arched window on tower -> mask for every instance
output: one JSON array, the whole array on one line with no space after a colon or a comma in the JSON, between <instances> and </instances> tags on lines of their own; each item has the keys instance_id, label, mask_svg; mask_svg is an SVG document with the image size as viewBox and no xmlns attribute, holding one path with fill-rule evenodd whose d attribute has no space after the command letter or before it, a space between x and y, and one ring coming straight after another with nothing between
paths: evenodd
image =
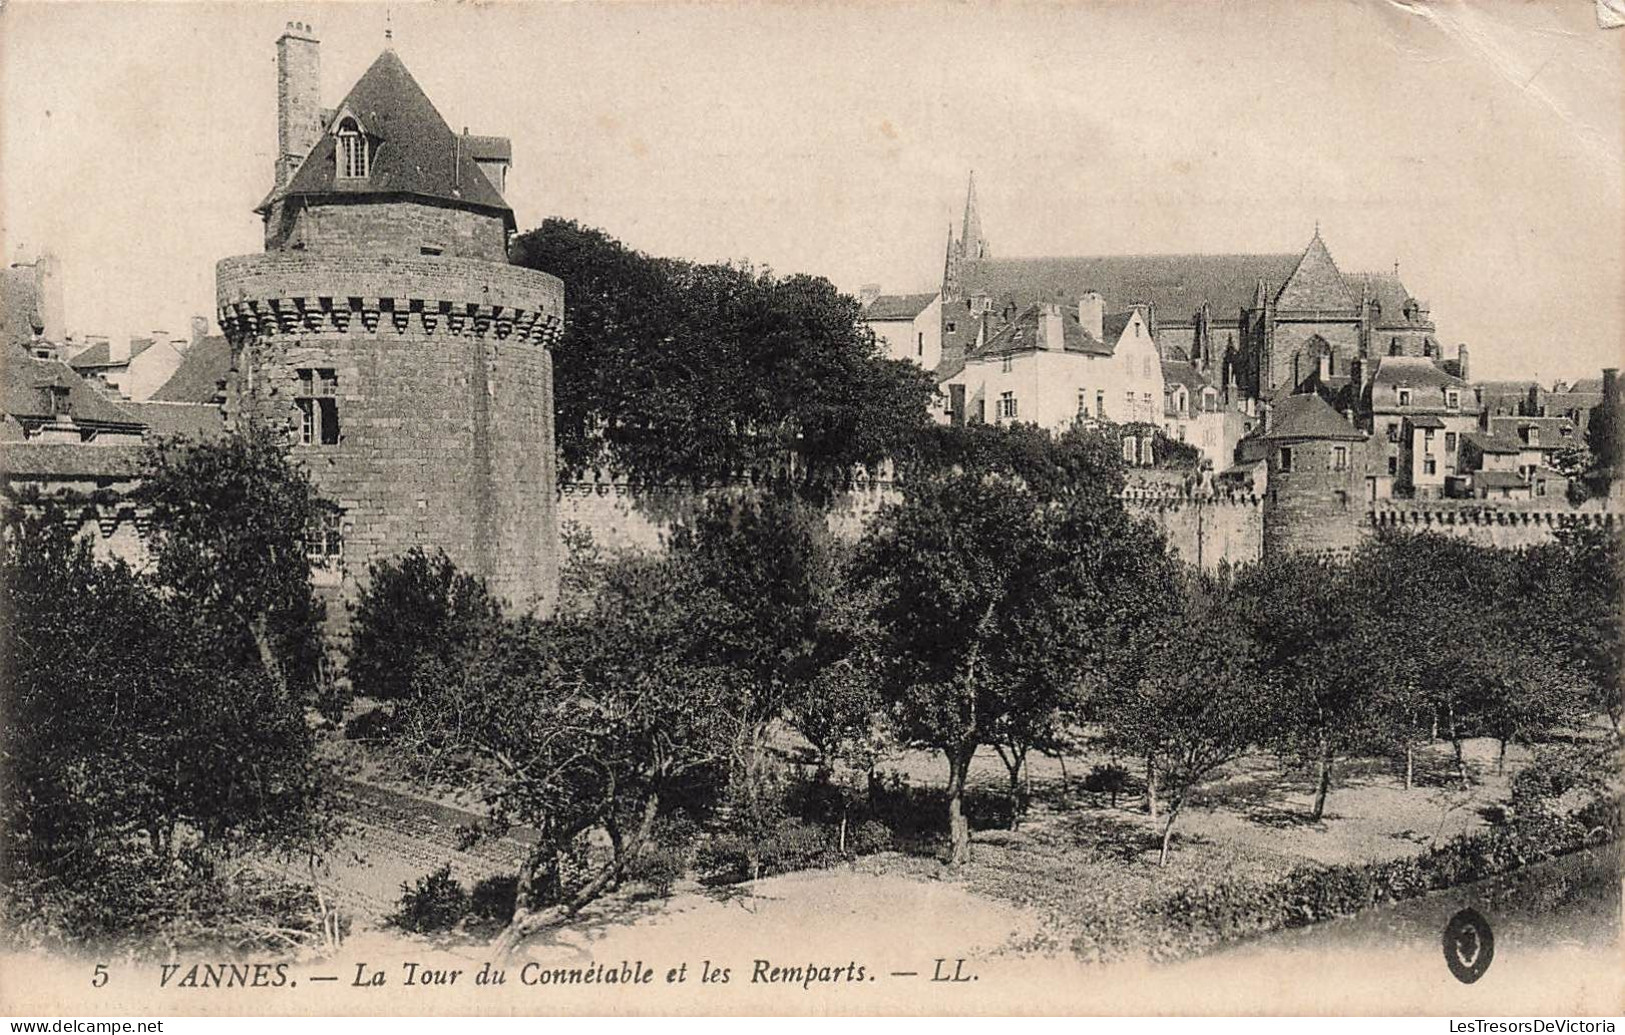
<instances>
[{"instance_id":1,"label":"arched window on tower","mask_svg":"<svg viewBox=\"0 0 1625 1035\"><path fill-rule=\"evenodd\" d=\"M338 175L342 178L366 178L368 174L368 150L366 137L362 134L354 119L346 118L340 123L337 134L338 144Z\"/></svg>"}]
</instances>

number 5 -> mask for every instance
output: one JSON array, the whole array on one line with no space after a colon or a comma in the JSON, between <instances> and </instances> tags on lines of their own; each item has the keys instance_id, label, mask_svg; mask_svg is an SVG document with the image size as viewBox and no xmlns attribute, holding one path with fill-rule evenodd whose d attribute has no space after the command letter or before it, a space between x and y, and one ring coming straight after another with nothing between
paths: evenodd
<instances>
[{"instance_id":1,"label":"number 5","mask_svg":"<svg viewBox=\"0 0 1625 1035\"><path fill-rule=\"evenodd\" d=\"M109 977L106 964L100 963L95 966L95 970L92 982L93 987L99 988L107 984Z\"/></svg>"}]
</instances>

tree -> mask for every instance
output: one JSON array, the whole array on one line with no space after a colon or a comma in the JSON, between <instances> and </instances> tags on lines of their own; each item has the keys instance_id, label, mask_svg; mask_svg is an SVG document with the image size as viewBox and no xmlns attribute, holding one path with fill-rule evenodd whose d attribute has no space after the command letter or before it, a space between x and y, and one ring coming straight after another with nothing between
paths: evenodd
<instances>
[{"instance_id":1,"label":"tree","mask_svg":"<svg viewBox=\"0 0 1625 1035\"><path fill-rule=\"evenodd\" d=\"M896 453L927 420L932 379L910 363L884 359L873 335L858 319L859 304L819 277L779 277L743 266L695 264L643 255L601 232L552 218L514 242L515 263L555 274L570 284L570 308L563 338L553 351L557 407L556 434L563 473L603 467L640 484L668 482L710 483L743 471L767 471L814 483L842 484L856 465L875 464Z\"/></svg>"},{"instance_id":2,"label":"tree","mask_svg":"<svg viewBox=\"0 0 1625 1035\"><path fill-rule=\"evenodd\" d=\"M692 798L698 788L717 786L746 720L744 679L719 659L716 648L730 615L724 603L702 583L693 565L679 558L629 558L611 564L593 608L548 624L528 619L508 620L501 635L487 638L472 658L451 663L435 658L419 670L413 694L399 705L401 740L488 790L492 831L520 822L540 832L520 869L517 910L496 946L507 952L531 935L559 926L614 885L648 843L660 811ZM588 841L594 830L603 833L609 852L595 854Z\"/></svg>"},{"instance_id":3,"label":"tree","mask_svg":"<svg viewBox=\"0 0 1625 1035\"><path fill-rule=\"evenodd\" d=\"M1151 760L1165 796L1158 866L1166 866L1175 823L1192 792L1222 767L1246 752L1262 735L1252 643L1226 581L1190 571L1181 605L1146 638L1144 674L1133 685L1120 685L1106 702L1105 721L1110 744L1136 756Z\"/></svg>"},{"instance_id":4,"label":"tree","mask_svg":"<svg viewBox=\"0 0 1625 1035\"><path fill-rule=\"evenodd\" d=\"M151 515L150 543L157 581L173 599L184 602L183 612L191 621L193 635L211 641L227 658L254 658L277 691L300 701L313 699L324 676L321 631L324 610L312 592L306 541L331 506L319 497L304 470L292 461L280 439L271 430L257 425L210 442L163 438L144 451L142 480L132 498Z\"/></svg>"},{"instance_id":5,"label":"tree","mask_svg":"<svg viewBox=\"0 0 1625 1035\"><path fill-rule=\"evenodd\" d=\"M477 649L483 638L499 627L502 609L481 580L459 571L442 550L430 555L417 547L396 558L374 560L353 604L347 672L356 693L379 700L395 699L411 690L417 670L431 660L447 665Z\"/></svg>"},{"instance_id":6,"label":"tree","mask_svg":"<svg viewBox=\"0 0 1625 1035\"><path fill-rule=\"evenodd\" d=\"M904 738L943 752L950 768L947 791L951 865L969 859L969 829L963 806L966 783L976 748L1017 730L1032 733L1046 717L1070 702L1083 673L1148 595L1141 586L1163 561L1162 544L1154 532L1128 519L1117 496L1123 480L1114 444L1097 432L1077 428L1056 439L1036 428L971 426L928 435L907 465L900 502L883 509L867 535L858 577L876 586L875 616L890 661L883 692Z\"/></svg>"},{"instance_id":7,"label":"tree","mask_svg":"<svg viewBox=\"0 0 1625 1035\"><path fill-rule=\"evenodd\" d=\"M237 624L240 613L205 613L182 591L192 570L163 558L177 527L154 524L160 552L154 576L95 560L87 543L72 541L59 510L27 504L9 510L0 544L0 610L9 620L2 658L9 698L0 744L0 788L5 804L4 868L9 890L65 908L70 939L142 928L176 909L152 897L196 892L218 858L255 846L283 853L318 851L331 831L303 695L287 677L306 655L288 609L268 607L258 629ZM230 485L251 483L273 494L286 486L243 472L244 455L223 443L195 462ZM217 557L239 555L238 531L198 519L179 527L211 543ZM209 598L223 610L248 600L297 601L297 593L244 582L229 599ZM260 525L271 540L252 544L262 550L276 551L275 529ZM265 577L266 568L235 568L245 580ZM174 514L159 509L155 523Z\"/></svg>"},{"instance_id":8,"label":"tree","mask_svg":"<svg viewBox=\"0 0 1625 1035\"><path fill-rule=\"evenodd\" d=\"M1237 585L1248 627L1257 648L1263 698L1280 745L1315 763L1317 777L1311 819L1322 820L1337 761L1359 747L1371 743L1381 719L1370 691L1376 679L1370 662L1386 648L1362 619L1360 601L1345 566L1310 554L1270 558L1240 574Z\"/></svg>"}]
</instances>

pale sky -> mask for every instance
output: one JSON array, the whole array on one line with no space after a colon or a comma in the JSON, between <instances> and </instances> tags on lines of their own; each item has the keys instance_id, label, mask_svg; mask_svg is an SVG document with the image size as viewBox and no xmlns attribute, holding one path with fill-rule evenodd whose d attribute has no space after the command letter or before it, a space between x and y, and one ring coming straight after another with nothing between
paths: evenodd
<instances>
[{"instance_id":1,"label":"pale sky","mask_svg":"<svg viewBox=\"0 0 1625 1035\"><path fill-rule=\"evenodd\" d=\"M984 227L996 255L1299 251L1317 224L1344 271L1392 269L1431 307L1444 342L1471 344L1475 378L1592 376L1625 353L1625 33L1598 29L1591 2L1428 4L1378 0L1063 4L1003 3L516 3L392 6L393 45L453 128L512 137L515 160L506 192L522 230L556 214L602 228L641 250L702 260L747 259L778 271L823 274L847 291L874 280L890 291L933 289L940 282L946 227L959 214L967 172L975 168ZM321 36L325 103L334 106L384 45L385 7L359 3L74 5L15 0L0 13L0 227L7 261L48 246L63 260L68 328L81 333L182 332L191 313L213 314L213 262L262 247L255 206L270 187L275 146L275 41L287 20L312 22Z\"/></svg>"}]
</instances>

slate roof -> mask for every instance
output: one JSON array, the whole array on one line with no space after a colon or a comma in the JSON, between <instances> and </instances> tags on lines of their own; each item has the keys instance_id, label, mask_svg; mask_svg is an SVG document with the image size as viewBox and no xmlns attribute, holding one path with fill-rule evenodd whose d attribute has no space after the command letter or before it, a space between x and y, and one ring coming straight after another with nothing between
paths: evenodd
<instances>
[{"instance_id":1,"label":"slate roof","mask_svg":"<svg viewBox=\"0 0 1625 1035\"><path fill-rule=\"evenodd\" d=\"M369 139L371 150L366 178L338 177L335 134L324 132L283 191L282 196L405 194L465 206L494 210L503 214L510 229L515 225L512 211L478 166L473 150L453 132L392 49L384 50L336 109L340 116L354 116Z\"/></svg>"},{"instance_id":2,"label":"slate roof","mask_svg":"<svg viewBox=\"0 0 1625 1035\"><path fill-rule=\"evenodd\" d=\"M189 348L174 373L149 399L156 402L213 403L219 394L218 384L228 376L231 365L230 347L224 336L207 336Z\"/></svg>"},{"instance_id":3,"label":"slate roof","mask_svg":"<svg viewBox=\"0 0 1625 1035\"><path fill-rule=\"evenodd\" d=\"M1476 486L1488 488L1528 488L1529 485L1520 473L1508 471L1480 471L1474 473L1472 477Z\"/></svg>"},{"instance_id":4,"label":"slate roof","mask_svg":"<svg viewBox=\"0 0 1625 1035\"><path fill-rule=\"evenodd\" d=\"M41 389L49 385L60 385L68 388L69 412L74 421L81 424L98 424L136 427L143 423L136 415L107 399L67 365L59 361L35 359L23 348L12 345L0 366L0 402L6 415L32 417L49 417Z\"/></svg>"},{"instance_id":5,"label":"slate roof","mask_svg":"<svg viewBox=\"0 0 1625 1035\"><path fill-rule=\"evenodd\" d=\"M109 342L98 341L69 359L69 365L78 370L86 370L106 367L126 365L132 359L148 350L155 343L149 338L131 338L128 359L114 360L111 356L111 346Z\"/></svg>"},{"instance_id":6,"label":"slate roof","mask_svg":"<svg viewBox=\"0 0 1625 1035\"><path fill-rule=\"evenodd\" d=\"M177 435L200 441L215 438L224 431L223 416L219 407L212 404L156 401L124 404L146 424L153 435Z\"/></svg>"},{"instance_id":7,"label":"slate roof","mask_svg":"<svg viewBox=\"0 0 1625 1035\"><path fill-rule=\"evenodd\" d=\"M109 445L105 446L65 443L0 442L0 476L21 476L71 478L127 478L137 474L142 446L136 445Z\"/></svg>"},{"instance_id":8,"label":"slate roof","mask_svg":"<svg viewBox=\"0 0 1625 1035\"><path fill-rule=\"evenodd\" d=\"M1565 393L1559 394L1584 393L1594 393L1600 395L1604 391L1602 378L1587 378L1578 380L1566 389Z\"/></svg>"},{"instance_id":9,"label":"slate roof","mask_svg":"<svg viewBox=\"0 0 1625 1035\"><path fill-rule=\"evenodd\" d=\"M964 295L983 295L1022 306L1044 299L1074 303L1086 291L1095 290L1111 303L1121 306L1145 302L1156 303L1159 326L1191 324L1205 300L1215 325L1235 324L1241 309L1252 308L1259 280L1264 280L1268 292L1279 292L1301 263L1305 254L1179 254L1061 257L965 260L960 267L960 284ZM1343 307L1353 311L1368 291L1382 306L1379 327L1417 326L1404 322L1403 307L1410 294L1393 273L1342 273L1343 291L1339 296L1334 285L1328 288Z\"/></svg>"},{"instance_id":10,"label":"slate roof","mask_svg":"<svg viewBox=\"0 0 1625 1035\"><path fill-rule=\"evenodd\" d=\"M1044 303L1035 303L1026 308L1012 320L988 337L981 347L967 350L966 358L973 358L1011 354L1043 348L1040 339L1040 328L1045 318ZM1111 346L1096 339L1082 327L1075 309L1062 307L1060 311L1064 352L1109 356L1113 354ZM1107 331L1107 341L1116 340ZM1110 324L1112 318L1108 317L1106 323Z\"/></svg>"},{"instance_id":11,"label":"slate roof","mask_svg":"<svg viewBox=\"0 0 1625 1035\"><path fill-rule=\"evenodd\" d=\"M1251 306L1258 279L1280 285L1291 272L1299 255L1135 255L966 260L960 268L961 288L966 295L986 295L999 299L1010 297L1020 306L1040 300L1059 299L1073 303L1091 289L1118 306L1151 301L1157 305L1159 324L1190 322L1206 300L1216 321L1233 323L1242 308Z\"/></svg>"},{"instance_id":12,"label":"slate roof","mask_svg":"<svg viewBox=\"0 0 1625 1035\"><path fill-rule=\"evenodd\" d=\"M1206 412L1203 407L1205 390L1216 387L1193 365L1184 361L1164 359L1161 364L1165 387L1165 416L1176 416L1178 411L1173 405L1173 389L1180 384L1186 388L1188 395L1188 414ZM1220 402L1214 398L1214 412L1222 408Z\"/></svg>"},{"instance_id":13,"label":"slate roof","mask_svg":"<svg viewBox=\"0 0 1625 1035\"><path fill-rule=\"evenodd\" d=\"M1554 449L1566 444L1574 444L1582 441L1573 422L1566 417L1491 416L1489 420L1491 434L1519 442L1523 448ZM1523 437L1519 432L1529 428L1539 429L1538 443L1531 444L1524 442Z\"/></svg>"},{"instance_id":14,"label":"slate roof","mask_svg":"<svg viewBox=\"0 0 1625 1035\"><path fill-rule=\"evenodd\" d=\"M1278 310L1351 310L1358 307L1358 294L1353 295L1317 231L1292 272L1276 295L1275 304Z\"/></svg>"},{"instance_id":15,"label":"slate roof","mask_svg":"<svg viewBox=\"0 0 1625 1035\"><path fill-rule=\"evenodd\" d=\"M1271 440L1298 439L1363 440L1365 436L1318 394L1300 394L1283 397L1274 402L1268 428L1264 433L1264 437Z\"/></svg>"},{"instance_id":16,"label":"slate roof","mask_svg":"<svg viewBox=\"0 0 1625 1035\"><path fill-rule=\"evenodd\" d=\"M1372 376L1373 383L1409 387L1466 387L1466 383L1440 368L1430 357L1380 357L1377 361L1377 367Z\"/></svg>"},{"instance_id":17,"label":"slate roof","mask_svg":"<svg viewBox=\"0 0 1625 1035\"><path fill-rule=\"evenodd\" d=\"M880 295L861 310L860 319L867 321L912 320L927 308L938 297L936 292L931 293L892 295Z\"/></svg>"},{"instance_id":18,"label":"slate roof","mask_svg":"<svg viewBox=\"0 0 1625 1035\"><path fill-rule=\"evenodd\" d=\"M1523 447L1519 442L1505 438L1501 436L1476 432L1470 432L1463 436L1464 441L1473 445L1482 453L1497 455L1508 455L1520 453Z\"/></svg>"}]
</instances>

